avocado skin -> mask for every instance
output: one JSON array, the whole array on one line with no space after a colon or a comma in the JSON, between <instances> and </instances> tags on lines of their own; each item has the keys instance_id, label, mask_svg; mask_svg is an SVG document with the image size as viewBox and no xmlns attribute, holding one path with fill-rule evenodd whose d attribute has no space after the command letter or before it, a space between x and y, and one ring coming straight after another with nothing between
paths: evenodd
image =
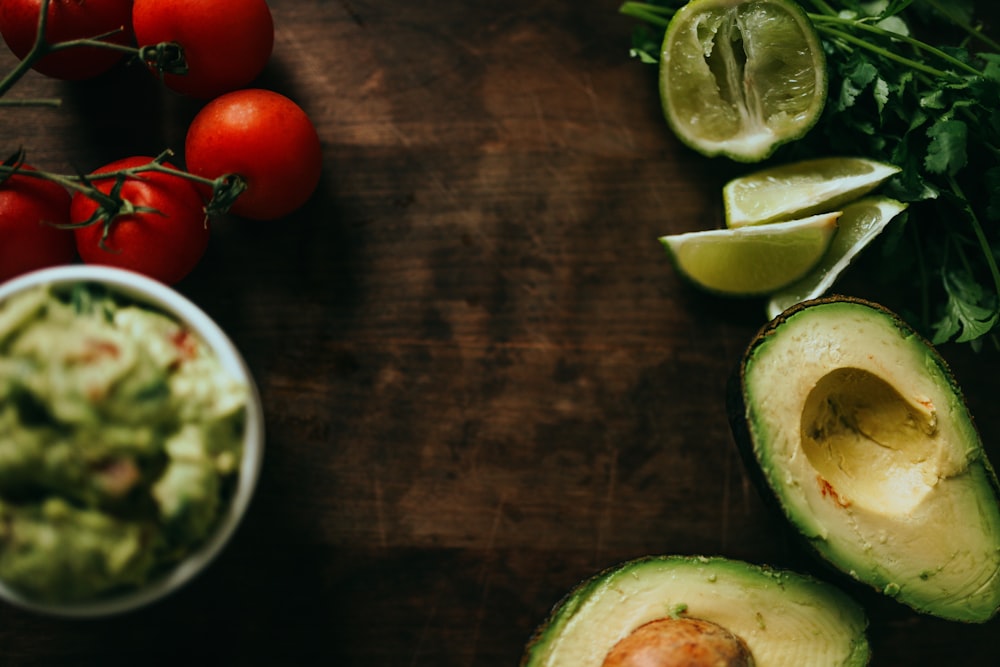
<instances>
[{"instance_id":1,"label":"avocado skin","mask_svg":"<svg viewBox=\"0 0 1000 667\"><path fill-rule=\"evenodd\" d=\"M791 539L823 573L823 578L834 581L839 587L849 590L854 597L874 591L880 601L890 597L893 604L921 613L966 623L984 623L995 617L1000 610L1000 604L990 614L976 618L955 618L939 614L933 609L912 605L887 594L877 586L871 585L855 577L831 560L818 548L818 544L805 535L791 522L778 494L769 482L760 462L747 419L746 375L747 365L758 346L777 333L785 322L794 316L814 307L832 303L851 303L867 307L886 318L906 337L919 341L926 349L928 357L940 370L956 400L963 406L967 406L965 397L952 371L935 346L892 310L878 303L859 297L834 294L795 304L761 327L755 335L728 379L725 397L725 408L734 442L748 477L768 510L786 529ZM995 498L1000 498L1000 484L994 467L983 449L979 461L982 466ZM975 429L974 417L970 413L968 417Z\"/></svg>"}]
</instances>

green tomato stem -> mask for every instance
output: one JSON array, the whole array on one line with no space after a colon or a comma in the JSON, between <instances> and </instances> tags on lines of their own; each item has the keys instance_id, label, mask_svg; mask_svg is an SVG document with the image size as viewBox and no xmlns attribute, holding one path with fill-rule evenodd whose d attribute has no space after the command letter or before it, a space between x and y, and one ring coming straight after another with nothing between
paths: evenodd
<instances>
[{"instance_id":1,"label":"green tomato stem","mask_svg":"<svg viewBox=\"0 0 1000 667\"><path fill-rule=\"evenodd\" d=\"M42 0L40 8L35 41L30 51L0 83L0 98L29 70L36 60L40 59L45 54L40 52L46 48L45 31L47 24L47 12L51 0Z\"/></svg>"},{"instance_id":2,"label":"green tomato stem","mask_svg":"<svg viewBox=\"0 0 1000 667\"><path fill-rule=\"evenodd\" d=\"M239 196L246 190L247 184L244 178L236 174L226 174L214 179L204 177L165 165L164 161L173 155L173 151L167 149L147 163L133 167L109 171L98 174L70 175L32 169L23 169L23 154L0 165L0 184L14 174L54 182L73 192L81 194L99 203L102 210L125 211L121 208L129 203L122 201L118 191L119 187L113 188L109 195L94 187L93 182L115 179L119 184L130 178L140 178L143 173L164 173L211 187L212 193L205 209L207 215L214 216L226 213ZM91 224L97 220L85 222L75 226Z\"/></svg>"},{"instance_id":3,"label":"green tomato stem","mask_svg":"<svg viewBox=\"0 0 1000 667\"><path fill-rule=\"evenodd\" d=\"M183 55L183 48L175 43L164 43L138 48L129 45L106 41L106 38L119 34L121 30L115 30L101 35L58 42L49 42L45 36L48 17L48 10L51 0L42 0L40 7L35 40L32 47L22 60L0 81L0 98L1 98L40 60L50 54L78 47L88 47L116 51L138 58L155 68L158 72L183 75L187 72L187 65ZM0 100L0 106L57 106L61 103L58 99L47 99Z\"/></svg>"},{"instance_id":4,"label":"green tomato stem","mask_svg":"<svg viewBox=\"0 0 1000 667\"><path fill-rule=\"evenodd\" d=\"M0 98L16 84L38 60L52 53L83 46L119 51L130 54L135 54L139 51L133 47L102 41L99 36L94 38L81 38L52 44L36 42L35 46L25 57L0 83ZM59 106L62 102L57 99L47 99L0 100L0 106Z\"/></svg>"}]
</instances>

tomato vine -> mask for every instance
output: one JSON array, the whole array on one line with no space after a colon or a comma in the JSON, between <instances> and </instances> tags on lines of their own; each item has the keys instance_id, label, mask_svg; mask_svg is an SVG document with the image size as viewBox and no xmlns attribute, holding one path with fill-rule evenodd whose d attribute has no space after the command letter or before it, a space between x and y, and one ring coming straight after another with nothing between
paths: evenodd
<instances>
[{"instance_id":1,"label":"tomato vine","mask_svg":"<svg viewBox=\"0 0 1000 667\"><path fill-rule=\"evenodd\" d=\"M187 70L182 48L177 44L168 42L135 48L105 40L119 31L59 42L50 42L45 36L48 23L48 10L51 0L41 0L34 44L28 53L0 81L0 106L59 106L62 100L55 98L41 98L13 99L4 97L38 61L50 54L80 47L89 47L119 51L136 57L153 67L160 74L184 74ZM54 182L73 192L82 194L98 203L95 219L82 223L86 225L98 223L109 225L118 217L136 212L133 205L116 194L121 187L113 188L111 194L107 194L92 185L93 176L86 174L61 174L39 169L25 169L26 151L21 147L0 165L0 185L15 174ZM140 177L143 172L168 172L210 188L211 194L205 206L206 218L226 214L247 186L246 180L237 174L227 174L211 179L166 165L166 160L175 154L168 148L144 165L101 174L102 179L114 178L120 181Z\"/></svg>"}]
</instances>

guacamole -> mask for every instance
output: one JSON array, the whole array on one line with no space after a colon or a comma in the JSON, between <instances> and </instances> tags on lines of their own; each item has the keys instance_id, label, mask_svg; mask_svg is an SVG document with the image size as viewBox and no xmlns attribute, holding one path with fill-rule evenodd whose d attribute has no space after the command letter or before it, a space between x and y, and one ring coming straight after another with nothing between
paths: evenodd
<instances>
[{"instance_id":1,"label":"guacamole","mask_svg":"<svg viewBox=\"0 0 1000 667\"><path fill-rule=\"evenodd\" d=\"M238 476L249 388L228 374L206 345L180 323L163 313L106 292L97 285L82 284L62 292L43 287L16 294L0 305L0 581L27 596L44 601L79 601L93 599L145 583L168 570L206 540L224 512Z\"/></svg>"}]
</instances>

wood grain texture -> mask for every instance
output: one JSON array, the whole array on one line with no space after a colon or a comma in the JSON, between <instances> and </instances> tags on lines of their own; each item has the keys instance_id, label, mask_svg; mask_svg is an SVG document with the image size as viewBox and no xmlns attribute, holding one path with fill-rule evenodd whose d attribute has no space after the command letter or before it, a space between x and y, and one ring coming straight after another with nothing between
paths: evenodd
<instances>
[{"instance_id":1,"label":"wood grain texture","mask_svg":"<svg viewBox=\"0 0 1000 667\"><path fill-rule=\"evenodd\" d=\"M738 167L694 155L671 138L660 113L653 70L627 57L632 24L609 1L405 2L271 0L277 33L273 61L259 83L297 99L317 123L326 161L320 190L302 211L275 223L218 220L207 258L178 288L209 312L240 346L258 381L266 408L268 448L258 493L236 538L209 570L172 598L143 611L96 622L56 621L0 606L0 665L384 665L388 667L510 667L550 608L578 581L622 560L651 553L716 554L782 566L814 569L752 489L733 447L723 403L727 377L764 318L763 302L710 298L679 282L655 239L660 235L722 225L720 186ZM182 149L184 130L200 104L168 93L137 67L122 67L96 81L65 85L30 74L10 95L57 95L65 101L59 110L0 109L5 151L25 147L32 163L54 170L90 170L121 156ZM875 664L997 664L997 623L966 627L917 616L889 601L857 591L870 610ZM995 457L1000 428L994 405L998 355L945 347Z\"/></svg>"}]
</instances>

